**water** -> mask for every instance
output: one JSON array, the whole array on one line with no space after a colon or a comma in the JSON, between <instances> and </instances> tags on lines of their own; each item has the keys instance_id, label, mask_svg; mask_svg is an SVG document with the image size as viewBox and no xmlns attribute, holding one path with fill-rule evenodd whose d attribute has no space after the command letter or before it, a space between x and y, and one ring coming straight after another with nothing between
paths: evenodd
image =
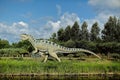
<instances>
[{"instance_id":1,"label":"water","mask_svg":"<svg viewBox=\"0 0 120 80\"><path fill-rule=\"evenodd\" d=\"M67 76L50 76L46 75L48 76L0 76L0 80L120 80L120 76L116 75L108 76L77 76L73 75L69 76L71 75Z\"/></svg>"}]
</instances>

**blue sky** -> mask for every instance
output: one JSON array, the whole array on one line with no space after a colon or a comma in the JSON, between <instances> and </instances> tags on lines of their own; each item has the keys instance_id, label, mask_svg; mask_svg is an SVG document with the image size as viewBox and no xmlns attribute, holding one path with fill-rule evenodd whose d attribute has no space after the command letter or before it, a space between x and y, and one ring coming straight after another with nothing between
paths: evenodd
<instances>
[{"instance_id":1,"label":"blue sky","mask_svg":"<svg viewBox=\"0 0 120 80\"><path fill-rule=\"evenodd\" d=\"M56 32L59 28L63 27L64 28L68 25L73 25L75 21L79 21L77 22L81 25L83 21L86 21L88 24L88 29L90 29L92 24L97 21L98 22L101 29L103 28L103 25L107 20L109 16L115 16L120 17L120 0L0 0L0 38L9 40L10 42L14 42L19 41L19 35L23 33L27 33L32 35L36 37L37 38L49 38L51 34L51 33Z\"/></svg>"},{"instance_id":2,"label":"blue sky","mask_svg":"<svg viewBox=\"0 0 120 80\"><path fill-rule=\"evenodd\" d=\"M50 0L52 1L48 0L0 0L0 6L1 12L0 19L1 17L0 21L4 21L3 20L11 22L15 21L24 20L29 22L29 19L25 18L24 16L33 18L34 20L34 18L37 19L35 18L50 16L56 18L54 19L58 19L61 14L62 16L62 13L66 12L73 13L77 13L79 17L87 18L91 18L95 16L95 12L94 14L92 7L91 9L90 5L88 5L87 0ZM58 9L62 9L61 10L59 13ZM87 14L89 13L90 15Z\"/></svg>"}]
</instances>

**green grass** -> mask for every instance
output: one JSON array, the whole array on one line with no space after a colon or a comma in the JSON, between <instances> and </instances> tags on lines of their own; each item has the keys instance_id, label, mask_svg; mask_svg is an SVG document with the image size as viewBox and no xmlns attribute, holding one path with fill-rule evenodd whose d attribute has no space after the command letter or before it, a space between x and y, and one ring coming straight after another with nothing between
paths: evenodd
<instances>
[{"instance_id":1,"label":"green grass","mask_svg":"<svg viewBox=\"0 0 120 80\"><path fill-rule=\"evenodd\" d=\"M111 72L116 73L120 73L120 62L110 61L106 60L90 59L84 60L86 61L74 60L62 59L62 62L52 61L49 60L45 63L41 62L41 59L35 58L37 59L29 58L30 59L23 58L25 59L19 58L14 58L16 59L10 58L1 58L0 61L0 73L5 74L17 74L24 73L22 74L35 73L41 74L48 73L55 73L59 74L70 73L109 73Z\"/></svg>"}]
</instances>

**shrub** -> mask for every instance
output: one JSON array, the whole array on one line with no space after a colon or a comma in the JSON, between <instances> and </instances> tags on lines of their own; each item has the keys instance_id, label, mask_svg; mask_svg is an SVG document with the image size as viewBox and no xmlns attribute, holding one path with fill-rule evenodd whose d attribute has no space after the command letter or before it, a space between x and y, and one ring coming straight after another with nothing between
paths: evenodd
<instances>
[{"instance_id":1,"label":"shrub","mask_svg":"<svg viewBox=\"0 0 120 80\"><path fill-rule=\"evenodd\" d=\"M77 57L82 58L88 56L86 54L81 52L82 53L78 53L74 56Z\"/></svg>"},{"instance_id":2,"label":"shrub","mask_svg":"<svg viewBox=\"0 0 120 80\"><path fill-rule=\"evenodd\" d=\"M10 57L16 56L27 53L29 52L21 48L6 48L4 49L0 49L0 55L3 56L7 57L8 56L12 56Z\"/></svg>"},{"instance_id":3,"label":"shrub","mask_svg":"<svg viewBox=\"0 0 120 80\"><path fill-rule=\"evenodd\" d=\"M120 59L120 54L115 53L111 53L113 54L110 54L110 57L114 58L116 60Z\"/></svg>"},{"instance_id":4,"label":"shrub","mask_svg":"<svg viewBox=\"0 0 120 80\"><path fill-rule=\"evenodd\" d=\"M112 42L108 42L106 43L99 43L95 46L99 49L98 50L100 53L104 53L106 55L109 53L120 53L120 48L119 50L120 46L120 43Z\"/></svg>"},{"instance_id":5,"label":"shrub","mask_svg":"<svg viewBox=\"0 0 120 80\"><path fill-rule=\"evenodd\" d=\"M70 61L71 59L72 61L72 59L74 55L73 54L69 54L68 56Z\"/></svg>"},{"instance_id":6,"label":"shrub","mask_svg":"<svg viewBox=\"0 0 120 80\"><path fill-rule=\"evenodd\" d=\"M65 44L65 46L71 48L75 48L76 46L75 42L72 40L68 40Z\"/></svg>"}]
</instances>

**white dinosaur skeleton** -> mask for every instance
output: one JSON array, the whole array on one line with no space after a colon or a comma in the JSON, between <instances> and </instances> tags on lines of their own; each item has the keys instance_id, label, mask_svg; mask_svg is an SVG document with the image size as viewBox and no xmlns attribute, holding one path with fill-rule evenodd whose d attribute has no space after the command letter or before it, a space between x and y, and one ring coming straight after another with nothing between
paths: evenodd
<instances>
[{"instance_id":1,"label":"white dinosaur skeleton","mask_svg":"<svg viewBox=\"0 0 120 80\"><path fill-rule=\"evenodd\" d=\"M45 56L44 62L46 62L48 57L48 55L45 55L45 52L48 52L49 55L55 58L60 62L62 61L58 58L57 53L69 53L82 52L86 52L92 54L100 59L102 59L100 57L93 52L91 51L79 48L69 48L61 46L55 43L51 42L47 40L40 40L34 39L31 35L25 34L21 34L21 39L23 40L27 40L31 43L35 50L32 52L33 54L38 52L38 50L41 56Z\"/></svg>"}]
</instances>

